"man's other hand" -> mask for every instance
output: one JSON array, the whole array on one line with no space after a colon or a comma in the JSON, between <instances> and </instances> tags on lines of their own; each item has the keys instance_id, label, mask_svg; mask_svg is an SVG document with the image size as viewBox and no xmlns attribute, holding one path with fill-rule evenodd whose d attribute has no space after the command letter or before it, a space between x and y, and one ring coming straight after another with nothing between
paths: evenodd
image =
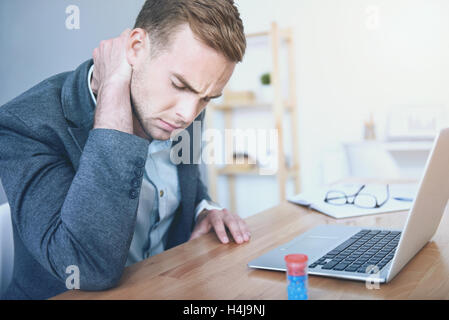
<instances>
[{"instance_id":1,"label":"man's other hand","mask_svg":"<svg viewBox=\"0 0 449 320\"><path fill-rule=\"evenodd\" d=\"M227 235L226 228L229 230L236 243L240 244L249 241L251 236L249 229L245 221L241 219L238 215L229 212L225 209L221 210L205 210L199 214L195 227L189 240L197 238L204 234L208 233L213 228L217 236L222 243L228 243L229 239Z\"/></svg>"}]
</instances>

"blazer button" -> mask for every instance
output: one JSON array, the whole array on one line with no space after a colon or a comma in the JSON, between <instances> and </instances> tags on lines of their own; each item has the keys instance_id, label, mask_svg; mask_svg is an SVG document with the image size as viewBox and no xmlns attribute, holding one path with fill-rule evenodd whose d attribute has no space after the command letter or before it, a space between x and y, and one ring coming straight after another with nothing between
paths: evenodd
<instances>
[{"instance_id":1,"label":"blazer button","mask_svg":"<svg viewBox=\"0 0 449 320\"><path fill-rule=\"evenodd\" d=\"M135 189L131 189L129 192L129 196L132 200L133 199L137 198L138 194L138 191Z\"/></svg>"},{"instance_id":2,"label":"blazer button","mask_svg":"<svg viewBox=\"0 0 449 320\"><path fill-rule=\"evenodd\" d=\"M139 188L141 186L140 182L140 178L136 178L138 177L134 178L131 181L131 186L134 188Z\"/></svg>"},{"instance_id":3,"label":"blazer button","mask_svg":"<svg viewBox=\"0 0 449 320\"><path fill-rule=\"evenodd\" d=\"M134 175L138 178L142 177L143 176L143 172L142 168L135 168L134 173Z\"/></svg>"},{"instance_id":4,"label":"blazer button","mask_svg":"<svg viewBox=\"0 0 449 320\"><path fill-rule=\"evenodd\" d=\"M162 190L160 190L160 197L163 197L164 193L164 191Z\"/></svg>"},{"instance_id":5,"label":"blazer button","mask_svg":"<svg viewBox=\"0 0 449 320\"><path fill-rule=\"evenodd\" d=\"M145 160L143 158L139 157L136 159L135 166L138 168L143 168L145 165Z\"/></svg>"}]
</instances>

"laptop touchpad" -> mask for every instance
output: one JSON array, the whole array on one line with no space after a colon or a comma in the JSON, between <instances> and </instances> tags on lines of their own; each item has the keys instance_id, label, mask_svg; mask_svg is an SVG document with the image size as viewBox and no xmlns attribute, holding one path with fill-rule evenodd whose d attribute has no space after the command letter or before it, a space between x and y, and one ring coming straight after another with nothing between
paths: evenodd
<instances>
[{"instance_id":1,"label":"laptop touchpad","mask_svg":"<svg viewBox=\"0 0 449 320\"><path fill-rule=\"evenodd\" d=\"M286 247L281 249L287 250L291 249L298 250L303 252L312 251L314 253L318 250L329 249L336 245L336 240L341 239L338 237L314 236L309 236L300 238L292 243Z\"/></svg>"}]
</instances>

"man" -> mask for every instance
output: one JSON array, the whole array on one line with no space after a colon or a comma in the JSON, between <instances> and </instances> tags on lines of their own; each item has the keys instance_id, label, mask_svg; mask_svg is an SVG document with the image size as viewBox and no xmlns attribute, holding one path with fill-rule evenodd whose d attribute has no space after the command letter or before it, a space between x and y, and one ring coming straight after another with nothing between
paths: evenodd
<instances>
[{"instance_id":1,"label":"man","mask_svg":"<svg viewBox=\"0 0 449 320\"><path fill-rule=\"evenodd\" d=\"M188 132L193 145L193 122L204 118L204 109L210 100L219 96L232 74L236 63L242 60L246 45L242 23L232 0L146 0L133 30L125 30L120 37L102 42L93 52L93 59L84 63L75 70L51 77L0 108L0 174L11 207L14 235L15 255L13 279L5 297L14 299L47 298L67 290L68 277L77 269L80 280L70 283L83 290L102 290L117 286L125 266L136 262L214 230L221 242L228 243L226 227L237 244L250 239L248 227L238 216L213 205L199 176L198 166L190 161L176 165L170 159L170 150L177 142L168 140L180 132Z\"/></svg>"}]
</instances>

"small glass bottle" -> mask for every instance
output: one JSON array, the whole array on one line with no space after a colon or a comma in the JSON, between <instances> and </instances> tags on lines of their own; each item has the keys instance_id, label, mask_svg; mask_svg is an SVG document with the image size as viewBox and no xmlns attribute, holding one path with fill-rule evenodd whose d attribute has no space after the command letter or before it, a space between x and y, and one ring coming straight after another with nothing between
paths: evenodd
<instances>
[{"instance_id":1,"label":"small glass bottle","mask_svg":"<svg viewBox=\"0 0 449 320\"><path fill-rule=\"evenodd\" d=\"M288 300L308 300L308 272L307 267L308 263L308 259L307 255L301 254L289 254L284 257L286 263L287 271L287 277L288 287L287 285Z\"/></svg>"}]
</instances>

